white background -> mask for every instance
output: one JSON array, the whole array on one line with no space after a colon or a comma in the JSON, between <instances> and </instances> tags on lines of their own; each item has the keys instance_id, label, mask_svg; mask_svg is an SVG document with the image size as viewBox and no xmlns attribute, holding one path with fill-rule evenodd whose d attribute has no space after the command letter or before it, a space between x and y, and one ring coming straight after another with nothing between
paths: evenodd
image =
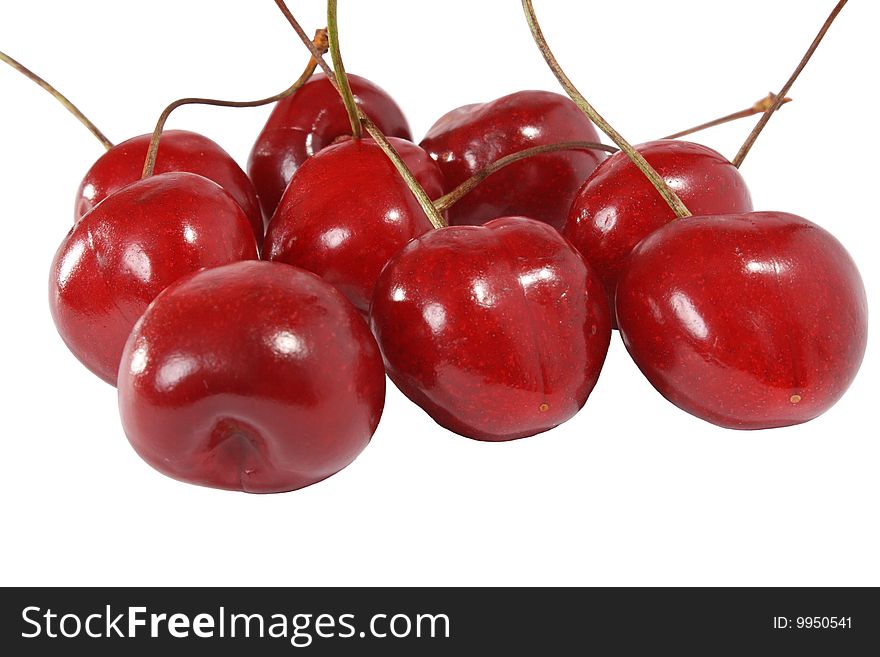
<instances>
[{"instance_id":1,"label":"white background","mask_svg":"<svg viewBox=\"0 0 880 657\"><path fill-rule=\"evenodd\" d=\"M85 371L61 343L49 316L46 287L50 260L72 221L74 194L81 176L102 151L100 145L42 90L4 66L0 71L0 191L2 195L2 444L0 578L3 584L329 585L333 584L880 585L878 514L880 447L877 440L878 336L872 329L865 363L849 393L828 413L805 426L749 433L718 429L676 409L655 392L630 361L616 333L601 379L582 413L554 432L506 444L483 444L447 433L390 386L384 417L371 445L352 466L323 483L289 495L257 496L192 487L163 477L142 462L127 443L118 420L115 390ZM149 131L166 102L191 94L244 100L285 89L307 62L304 49L270 0L4 3L0 7L0 47L56 84L116 141ZM717 3L688 0L567 3L536 0L536 9L558 58L587 97L630 141L642 141L748 106L787 78L833 5L833 0ZM780 209L803 215L835 232L859 264L873 309L878 308L877 114L878 2L851 2L790 94L796 99L775 116L743 167L758 209ZM438 116L454 107L528 88L556 89L515 1L363 2L340 1L341 42L347 68L384 86L406 110L417 140ZM189 107L174 114L168 126L198 130L218 141L243 164L268 111ZM700 139L731 157L754 122L749 120L704 133ZM323 2L292 0L291 6L309 32L324 23Z\"/></svg>"}]
</instances>

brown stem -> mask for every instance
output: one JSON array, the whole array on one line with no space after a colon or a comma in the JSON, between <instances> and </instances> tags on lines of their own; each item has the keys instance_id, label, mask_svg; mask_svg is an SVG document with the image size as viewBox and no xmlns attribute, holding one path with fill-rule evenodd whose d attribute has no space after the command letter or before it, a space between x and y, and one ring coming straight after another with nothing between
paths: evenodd
<instances>
[{"instance_id":1,"label":"brown stem","mask_svg":"<svg viewBox=\"0 0 880 657\"><path fill-rule=\"evenodd\" d=\"M448 225L440 212L434 206L424 189L406 165L393 146L379 129L364 113L361 108L356 106L358 117L364 128L376 142L393 164L406 183L411 192L417 200L431 223L436 228L442 228ZM317 50L283 0L274 0L280 10L304 44L310 51L313 57L336 90L340 90L336 75L326 62L321 53Z\"/></svg>"},{"instance_id":2,"label":"brown stem","mask_svg":"<svg viewBox=\"0 0 880 657\"><path fill-rule=\"evenodd\" d=\"M833 22L848 0L840 0L827 18L805 54L792 74L779 92L774 102L764 113L739 150L732 162L735 167L739 168L760 134L773 114L785 101L785 97L795 81L807 64Z\"/></svg>"},{"instance_id":3,"label":"brown stem","mask_svg":"<svg viewBox=\"0 0 880 657\"><path fill-rule=\"evenodd\" d=\"M113 143L68 99L49 83L16 60L4 53L0 51L0 61L4 62L44 89L57 100L87 128L102 144L108 150L113 147Z\"/></svg>"},{"instance_id":4,"label":"brown stem","mask_svg":"<svg viewBox=\"0 0 880 657\"><path fill-rule=\"evenodd\" d=\"M434 206L442 212L447 210L476 187L484 180L501 169L515 162L541 154L567 150L600 150L611 153L619 151L615 147L595 142L579 141L569 141L532 147L518 151L498 159L460 184L448 193L434 201Z\"/></svg>"},{"instance_id":5,"label":"brown stem","mask_svg":"<svg viewBox=\"0 0 880 657\"><path fill-rule=\"evenodd\" d=\"M531 0L522 0L523 9L534 39L545 60L565 91L576 105L622 150L650 181L675 213L678 218L692 215L685 205L665 181L641 155L600 115L577 89L562 69L548 45L539 25Z\"/></svg>"},{"instance_id":6,"label":"brown stem","mask_svg":"<svg viewBox=\"0 0 880 657\"><path fill-rule=\"evenodd\" d=\"M674 133L661 138L662 139L674 139L689 135L703 130L757 114L766 112L776 100L776 94L770 92L767 96L756 102L750 107L698 125L691 128ZM790 102L791 98L786 97L782 99L782 104Z\"/></svg>"},{"instance_id":7,"label":"brown stem","mask_svg":"<svg viewBox=\"0 0 880 657\"><path fill-rule=\"evenodd\" d=\"M142 178L150 177L153 173L155 166L161 135L168 117L177 108L185 105L194 104L239 108L256 107L272 103L283 99L293 94L310 79L317 65L313 57L309 62L302 74L292 85L282 92L266 98L250 101L231 101L203 98L185 98L177 100L168 105L159 117L151 139L142 173ZM327 29L318 29L312 42L316 52L326 52L328 47Z\"/></svg>"},{"instance_id":8,"label":"brown stem","mask_svg":"<svg viewBox=\"0 0 880 657\"><path fill-rule=\"evenodd\" d=\"M339 46L337 11L337 0L328 0L327 7L328 32L331 57L339 85L338 90L342 98L352 129L352 134L355 139L361 138L362 131L355 101L344 66Z\"/></svg>"}]
</instances>

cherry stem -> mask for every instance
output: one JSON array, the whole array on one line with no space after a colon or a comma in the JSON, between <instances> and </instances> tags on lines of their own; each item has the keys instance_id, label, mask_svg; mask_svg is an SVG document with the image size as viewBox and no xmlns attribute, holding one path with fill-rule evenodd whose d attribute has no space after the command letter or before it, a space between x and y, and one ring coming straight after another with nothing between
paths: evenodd
<instances>
[{"instance_id":1,"label":"cherry stem","mask_svg":"<svg viewBox=\"0 0 880 657\"><path fill-rule=\"evenodd\" d=\"M361 108L356 106L356 110L359 121L377 144L391 161L420 205L432 225L436 228L443 228L449 225L434 205L424 189L406 165L394 147L382 132L364 113ZM325 73L327 78L337 91L341 91L336 75L326 62L321 53L309 39L302 27L290 11L283 0L275 0L276 4L291 26L312 54L313 58Z\"/></svg>"},{"instance_id":2,"label":"cherry stem","mask_svg":"<svg viewBox=\"0 0 880 657\"><path fill-rule=\"evenodd\" d=\"M427 194L424 189L407 166L393 145L371 119L359 111L360 120L364 128L391 161L400 175L404 180L411 192L415 197L427 217L434 228L442 228L447 227L448 223Z\"/></svg>"},{"instance_id":3,"label":"cherry stem","mask_svg":"<svg viewBox=\"0 0 880 657\"><path fill-rule=\"evenodd\" d=\"M597 112L577 89L560 66L544 37L537 19L531 0L522 0L523 9L533 37L547 64L571 99L591 121L597 125L631 160L642 172L654 186L678 217L691 216L690 212L681 200L669 186L640 153L636 150Z\"/></svg>"},{"instance_id":4,"label":"cherry stem","mask_svg":"<svg viewBox=\"0 0 880 657\"><path fill-rule=\"evenodd\" d=\"M442 212L447 210L478 186L484 180L503 168L515 162L542 154L568 150L600 150L610 153L619 152L616 147L595 142L577 141L567 141L533 147L521 150L500 158L472 176L443 196L434 201L435 207ZM712 127L738 119L765 112L775 100L776 96L772 92L748 108L667 136L660 139L673 139L691 134ZM788 102L792 99L788 98L783 102Z\"/></svg>"},{"instance_id":5,"label":"cherry stem","mask_svg":"<svg viewBox=\"0 0 880 657\"><path fill-rule=\"evenodd\" d=\"M776 94L770 92L767 96L756 102L750 107L727 115L672 134L661 138L662 139L674 139L689 135L710 128L740 119L767 112L776 99ZM782 104L790 102L791 98L786 97L782 99Z\"/></svg>"},{"instance_id":6,"label":"cherry stem","mask_svg":"<svg viewBox=\"0 0 880 657\"><path fill-rule=\"evenodd\" d=\"M108 150L113 147L113 143L96 127L94 123L90 120L67 98L62 94L53 86L19 62L3 52L0 52L0 60L7 64L44 89L58 101L86 127L101 143Z\"/></svg>"},{"instance_id":7,"label":"cherry stem","mask_svg":"<svg viewBox=\"0 0 880 657\"><path fill-rule=\"evenodd\" d=\"M567 150L599 150L611 153L619 151L615 147L595 142L579 141L568 141L533 147L521 150L500 158L472 176L443 196L434 201L435 207L442 212L447 210L475 188L484 180L501 169L515 162L541 154Z\"/></svg>"},{"instance_id":8,"label":"cherry stem","mask_svg":"<svg viewBox=\"0 0 880 657\"><path fill-rule=\"evenodd\" d=\"M337 11L337 0L327 0L327 17L330 51L333 67L337 74L338 88L352 128L352 134L355 139L360 139L362 134L361 123L358 116L356 104L344 66L339 46Z\"/></svg>"},{"instance_id":9,"label":"cherry stem","mask_svg":"<svg viewBox=\"0 0 880 657\"><path fill-rule=\"evenodd\" d=\"M176 100L167 106L160 116L153 132L142 173L142 178L147 178L153 175L157 157L160 140L166 121L172 112L179 107L186 105L193 104L240 108L263 106L283 99L293 94L299 89L311 78L317 65L313 57L309 62L301 75L292 85L282 92L266 98L250 101L231 101L203 98L185 98ZM328 47L327 29L318 29L315 34L313 44L317 52L326 52Z\"/></svg>"},{"instance_id":10,"label":"cherry stem","mask_svg":"<svg viewBox=\"0 0 880 657\"><path fill-rule=\"evenodd\" d=\"M815 51L833 22L848 0L840 0L827 18L805 54L792 74L777 95L771 106L766 110L741 147L732 162L735 167L739 168L772 115L778 110L785 101L786 95L802 71L806 66Z\"/></svg>"}]
</instances>

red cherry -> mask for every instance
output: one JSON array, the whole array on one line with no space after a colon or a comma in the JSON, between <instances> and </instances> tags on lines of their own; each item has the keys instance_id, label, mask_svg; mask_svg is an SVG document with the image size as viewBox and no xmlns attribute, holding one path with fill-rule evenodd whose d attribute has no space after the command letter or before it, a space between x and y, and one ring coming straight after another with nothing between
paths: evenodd
<instances>
[{"instance_id":1,"label":"red cherry","mask_svg":"<svg viewBox=\"0 0 880 657\"><path fill-rule=\"evenodd\" d=\"M618 152L604 161L585 182L577 194L562 232L593 266L607 292L612 308L618 279L628 254L646 236L677 217L653 186L624 153ZM635 147L657 171L694 215L708 215L749 212L753 209L750 194L740 173L726 158L710 148L695 143L672 140L658 140Z\"/></svg>"},{"instance_id":2,"label":"red cherry","mask_svg":"<svg viewBox=\"0 0 880 657\"><path fill-rule=\"evenodd\" d=\"M617 315L623 341L639 368L662 395L681 408L705 420L728 428L755 429L792 425L812 419L831 407L847 389L859 369L866 346L867 312L865 291L855 264L840 243L826 231L801 217L781 212L758 212L734 215L684 218L673 222L651 234L634 249L617 287Z\"/></svg>"},{"instance_id":3,"label":"red cherry","mask_svg":"<svg viewBox=\"0 0 880 657\"><path fill-rule=\"evenodd\" d=\"M123 426L132 445L145 461L164 474L186 482L226 489L265 493L294 490L322 480L347 466L367 445L378 424L384 404L385 378L379 350L363 319L339 292L311 273L279 263L241 262L193 274L170 287L152 303L128 339L119 372L119 403Z\"/></svg>"},{"instance_id":4,"label":"red cherry","mask_svg":"<svg viewBox=\"0 0 880 657\"><path fill-rule=\"evenodd\" d=\"M255 143L248 162L248 172L256 187L266 216L271 218L284 191L296 170L310 157L331 144L339 137L351 134L351 125L339 94L323 74L316 74L295 93L277 103ZM399 106L384 90L364 78L349 74L348 78L357 103L385 135L412 140L408 124Z\"/></svg>"},{"instance_id":5,"label":"red cherry","mask_svg":"<svg viewBox=\"0 0 880 657\"><path fill-rule=\"evenodd\" d=\"M262 244L264 229L263 217L253 184L244 172L230 155L211 139L197 133L179 130L171 130L162 132L154 174L180 171L198 174L213 181L225 189L241 207L249 220L258 243ZM104 199L121 188L140 179L152 134L138 136L113 146L94 163L81 182L77 195L75 217L77 221Z\"/></svg>"},{"instance_id":6,"label":"red cherry","mask_svg":"<svg viewBox=\"0 0 880 657\"><path fill-rule=\"evenodd\" d=\"M71 229L55 255L50 276L50 306L58 331L75 356L103 380L115 385L122 349L133 326L151 301L167 286L182 276L200 269L257 257L256 241L246 216L234 199L217 184L197 174L179 172L160 174L133 183L110 195Z\"/></svg>"},{"instance_id":7,"label":"red cherry","mask_svg":"<svg viewBox=\"0 0 880 657\"><path fill-rule=\"evenodd\" d=\"M307 160L292 178L269 225L264 252L266 258L298 266L316 273L342 291L361 312L368 311L376 280L388 260L410 240L423 234L432 228L422 209L393 165L375 142L365 138L358 140L350 139L327 148ZM431 198L442 196L442 175L433 160L419 147L403 139L389 138L405 162Z\"/></svg>"},{"instance_id":8,"label":"red cherry","mask_svg":"<svg viewBox=\"0 0 880 657\"><path fill-rule=\"evenodd\" d=\"M420 144L439 164L450 190L501 157L531 147L566 141L599 141L598 135L593 125L568 97L545 91L520 91L486 103L467 105L447 113L434 124ZM522 215L545 222L557 228L562 226L577 190L606 155L600 151L578 151L572 150L534 156L508 166L489 177L449 210L450 223L478 225L500 216Z\"/></svg>"},{"instance_id":9,"label":"red cherry","mask_svg":"<svg viewBox=\"0 0 880 657\"><path fill-rule=\"evenodd\" d=\"M437 423L464 436L487 441L511 440L545 431L572 417L584 404L598 378L610 340L610 313L599 281L572 246L547 224L521 217L496 218L481 227L454 227L432 231L410 243L390 261L378 280L371 310L371 324L381 348L389 376L406 396L423 408Z\"/></svg>"}]
</instances>

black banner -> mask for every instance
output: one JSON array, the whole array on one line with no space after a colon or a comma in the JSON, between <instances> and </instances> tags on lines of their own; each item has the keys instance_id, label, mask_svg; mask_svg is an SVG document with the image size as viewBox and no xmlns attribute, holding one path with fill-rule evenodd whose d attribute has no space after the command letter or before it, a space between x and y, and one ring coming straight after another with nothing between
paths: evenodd
<instances>
[{"instance_id":1,"label":"black banner","mask_svg":"<svg viewBox=\"0 0 880 657\"><path fill-rule=\"evenodd\" d=\"M2 647L6 655L59 655L82 649L88 655L119 655L134 647L160 650L163 656L182 654L336 655L355 654L414 655L472 654L461 650L490 649L493 654L584 654L594 648L625 655L651 648L663 654L714 654L736 650L746 654L851 654L880 644L880 605L875 589L523 589L390 589L302 589L290 588L252 589L82 588L78 589L22 588L2 591Z\"/></svg>"}]
</instances>

